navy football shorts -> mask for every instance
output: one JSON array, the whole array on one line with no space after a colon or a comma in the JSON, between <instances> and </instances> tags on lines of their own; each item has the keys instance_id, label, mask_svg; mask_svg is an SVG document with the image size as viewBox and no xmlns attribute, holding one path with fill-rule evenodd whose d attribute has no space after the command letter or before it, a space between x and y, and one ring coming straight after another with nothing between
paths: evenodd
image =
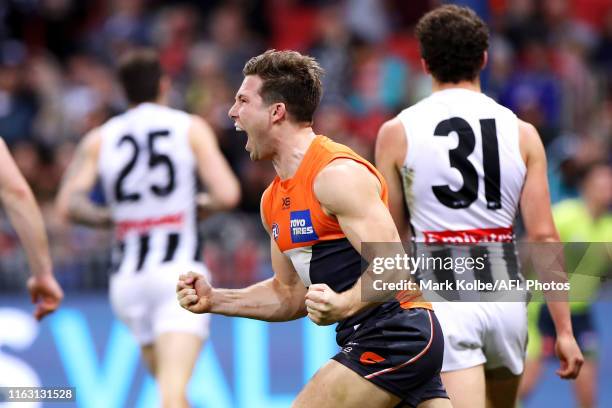
<instances>
[{"instance_id":1,"label":"navy football shorts","mask_svg":"<svg viewBox=\"0 0 612 408\"><path fill-rule=\"evenodd\" d=\"M435 398L449 398L439 376L443 359L444 343L442 330L433 311L421 308L405 309L399 308L391 313L366 320L343 343L342 351L332 358L378 386L402 399L401 407L409 406L415 407L421 402Z\"/></svg>"}]
</instances>

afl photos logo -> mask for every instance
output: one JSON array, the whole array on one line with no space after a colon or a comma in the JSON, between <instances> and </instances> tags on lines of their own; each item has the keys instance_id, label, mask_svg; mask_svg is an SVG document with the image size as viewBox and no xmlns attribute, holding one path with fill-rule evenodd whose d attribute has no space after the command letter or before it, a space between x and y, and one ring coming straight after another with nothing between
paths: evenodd
<instances>
[{"instance_id":1,"label":"afl photos logo","mask_svg":"<svg viewBox=\"0 0 612 408\"><path fill-rule=\"evenodd\" d=\"M277 240L279 236L279 227L277 223L273 223L275 224L272 224L272 235L275 241L276 240Z\"/></svg>"}]
</instances>

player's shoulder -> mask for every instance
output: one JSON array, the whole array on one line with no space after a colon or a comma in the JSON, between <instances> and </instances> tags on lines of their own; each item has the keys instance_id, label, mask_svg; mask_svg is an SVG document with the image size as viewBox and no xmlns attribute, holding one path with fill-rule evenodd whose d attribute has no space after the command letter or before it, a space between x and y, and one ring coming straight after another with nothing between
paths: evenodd
<instances>
[{"instance_id":1,"label":"player's shoulder","mask_svg":"<svg viewBox=\"0 0 612 408\"><path fill-rule=\"evenodd\" d=\"M89 149L98 148L102 142L103 126L93 128L85 134L81 140L81 145L82 145Z\"/></svg>"},{"instance_id":2,"label":"player's shoulder","mask_svg":"<svg viewBox=\"0 0 612 408\"><path fill-rule=\"evenodd\" d=\"M397 116L384 122L378 132L376 143L376 150L377 154L384 152L385 154L404 153L406 146L406 138L404 126L398 116Z\"/></svg>"},{"instance_id":3,"label":"player's shoulder","mask_svg":"<svg viewBox=\"0 0 612 408\"><path fill-rule=\"evenodd\" d=\"M517 118L518 124L518 128L519 148L524 162L527 163L531 159L535 158L539 160L545 160L545 152L543 143L537 130L533 124Z\"/></svg>"},{"instance_id":4,"label":"player's shoulder","mask_svg":"<svg viewBox=\"0 0 612 408\"><path fill-rule=\"evenodd\" d=\"M368 168L365 163L359 162L349 158L340 158L329 163L321 169L314 180L313 186L313 190L317 198L326 197L338 197L338 190L342 190L354 192L354 190L359 189L368 184L376 185L377 181L376 177Z\"/></svg>"},{"instance_id":5,"label":"player's shoulder","mask_svg":"<svg viewBox=\"0 0 612 408\"><path fill-rule=\"evenodd\" d=\"M520 119L518 119L517 118L518 122L519 133L522 138L532 139L537 138L535 139L540 140L538 131L534 125L530 123Z\"/></svg>"},{"instance_id":6,"label":"player's shoulder","mask_svg":"<svg viewBox=\"0 0 612 408\"><path fill-rule=\"evenodd\" d=\"M276 177L264 190L262 194L262 202L269 200L271 196L275 183Z\"/></svg>"},{"instance_id":7,"label":"player's shoulder","mask_svg":"<svg viewBox=\"0 0 612 408\"><path fill-rule=\"evenodd\" d=\"M271 207L273 190L275 183L276 179L271 182L262 194L260 202L260 214L262 223L265 229L269 232L269 221L271 214Z\"/></svg>"}]
</instances>

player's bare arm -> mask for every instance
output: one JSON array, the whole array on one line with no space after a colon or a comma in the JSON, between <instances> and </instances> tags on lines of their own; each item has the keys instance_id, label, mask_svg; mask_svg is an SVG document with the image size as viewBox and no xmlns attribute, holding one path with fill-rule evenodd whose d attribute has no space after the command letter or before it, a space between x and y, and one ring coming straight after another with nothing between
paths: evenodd
<instances>
[{"instance_id":1,"label":"player's bare arm","mask_svg":"<svg viewBox=\"0 0 612 408\"><path fill-rule=\"evenodd\" d=\"M393 118L383 124L379 131L376 142L375 155L376 167L384 177L387 183L388 191L389 209L401 238L405 241L409 239L410 230L408 226L402 183L402 178L400 172L403 165L404 155L407 150L407 140L404 133L404 129L402 124L398 118Z\"/></svg>"},{"instance_id":2,"label":"player's bare arm","mask_svg":"<svg viewBox=\"0 0 612 408\"><path fill-rule=\"evenodd\" d=\"M53 275L51 257L49 252L48 241L41 213L33 194L25 179L12 158L4 141L0 138L0 164L3 168L0 172L0 199L12 224L16 231L24 248L32 274L27 285L33 302L37 305L34 314L36 318L40 319L55 310L59 305L63 297L63 292Z\"/></svg>"},{"instance_id":3,"label":"player's bare arm","mask_svg":"<svg viewBox=\"0 0 612 408\"><path fill-rule=\"evenodd\" d=\"M206 122L197 116L192 116L192 123L189 132L189 138L191 147L197 160L198 173L208 192L199 194L197 198L198 206L207 211L214 211L232 208L237 205L240 199L240 187L237 179L219 148L214 132Z\"/></svg>"},{"instance_id":4,"label":"player's bare arm","mask_svg":"<svg viewBox=\"0 0 612 408\"><path fill-rule=\"evenodd\" d=\"M342 230L355 249L361 253L361 242L400 242L400 238L389 211L380 197L381 189L380 182L366 167L351 160L340 159L333 162L320 172L314 183L314 191L325 212L336 217ZM375 303L362 301L361 287L362 279L360 278L351 289L338 294L324 284L311 285L306 296L306 304L309 318L319 325L328 325L351 316Z\"/></svg>"},{"instance_id":5,"label":"player's bare arm","mask_svg":"<svg viewBox=\"0 0 612 408\"><path fill-rule=\"evenodd\" d=\"M101 135L96 128L85 136L78 146L70 164L64 175L56 201L56 208L60 216L81 224L94 227L103 227L110 226L112 221L110 211L106 208L97 205L90 200L89 195L95 184L97 177L97 163L101 142Z\"/></svg>"},{"instance_id":6,"label":"player's bare arm","mask_svg":"<svg viewBox=\"0 0 612 408\"><path fill-rule=\"evenodd\" d=\"M521 212L527 235L527 242L559 242L559 236L553 221L546 170L546 158L543 145L536 129L529 123L519 121L520 150L527 168L526 177L520 201ZM576 378L584 361L583 357L574 337L570 317L568 302L548 301L547 305L554 323L557 335L556 351L562 365L557 373L561 378L570 379Z\"/></svg>"},{"instance_id":7,"label":"player's bare arm","mask_svg":"<svg viewBox=\"0 0 612 408\"><path fill-rule=\"evenodd\" d=\"M306 315L304 300L306 289L290 261L279 249L275 241L270 236L271 259L274 276L271 278L242 289L223 289L213 288L204 276L192 272L180 276L177 286L177 297L182 307L195 313L204 313L208 312L230 316L238 316L267 321L287 321L297 319ZM264 227L268 230L264 221Z\"/></svg>"}]
</instances>

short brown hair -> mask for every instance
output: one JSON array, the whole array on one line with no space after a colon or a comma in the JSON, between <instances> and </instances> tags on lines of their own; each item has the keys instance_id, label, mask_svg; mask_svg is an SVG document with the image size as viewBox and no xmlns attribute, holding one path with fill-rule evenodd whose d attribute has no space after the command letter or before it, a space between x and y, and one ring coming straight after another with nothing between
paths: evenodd
<instances>
[{"instance_id":1,"label":"short brown hair","mask_svg":"<svg viewBox=\"0 0 612 408\"><path fill-rule=\"evenodd\" d=\"M266 104L281 102L285 104L288 113L296 122L312 122L314 113L321 99L322 93L321 78L323 74L323 70L314 58L303 55L295 51L283 51L269 50L264 53L250 59L245 65L243 75L258 75L263 81L260 91L260 95Z\"/></svg>"},{"instance_id":2,"label":"short brown hair","mask_svg":"<svg viewBox=\"0 0 612 408\"><path fill-rule=\"evenodd\" d=\"M474 80L478 75L483 63L484 53L488 47L489 37L488 29L484 22L470 8L453 5L444 5L429 12L420 19L416 27L416 35L419 41L421 54L426 63L429 70L435 79L442 82L456 83L465 80Z\"/></svg>"},{"instance_id":3,"label":"short brown hair","mask_svg":"<svg viewBox=\"0 0 612 408\"><path fill-rule=\"evenodd\" d=\"M144 102L155 101L159 94L159 87L162 74L162 70L157 53L151 49L139 49L126 52L120 60L118 67L118 76L127 98L130 103L135 104Z\"/></svg>"}]
</instances>

